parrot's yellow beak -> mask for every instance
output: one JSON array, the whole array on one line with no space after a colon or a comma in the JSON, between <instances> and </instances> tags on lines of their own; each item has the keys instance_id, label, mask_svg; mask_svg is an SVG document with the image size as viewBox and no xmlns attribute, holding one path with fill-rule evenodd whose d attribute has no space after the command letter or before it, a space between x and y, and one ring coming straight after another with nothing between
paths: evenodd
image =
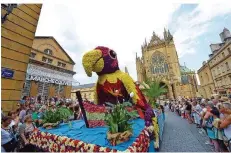
<instances>
[{"instance_id":1,"label":"parrot's yellow beak","mask_svg":"<svg viewBox=\"0 0 231 153\"><path fill-rule=\"evenodd\" d=\"M90 51L84 54L83 58L82 59L82 63L85 71L87 75L87 76L91 77L92 76L92 72L100 72L102 71L104 66L104 62L102 54L103 53L99 50L93 50L91 51Z\"/></svg>"}]
</instances>

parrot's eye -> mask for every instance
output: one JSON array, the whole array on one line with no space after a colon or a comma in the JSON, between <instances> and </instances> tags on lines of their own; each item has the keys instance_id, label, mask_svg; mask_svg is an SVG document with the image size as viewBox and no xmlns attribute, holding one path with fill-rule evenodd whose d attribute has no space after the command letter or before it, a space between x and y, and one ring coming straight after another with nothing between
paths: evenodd
<instances>
[{"instance_id":1,"label":"parrot's eye","mask_svg":"<svg viewBox=\"0 0 231 153\"><path fill-rule=\"evenodd\" d=\"M116 55L117 56L115 52L112 50L110 50L109 53L110 57L114 59L116 59Z\"/></svg>"}]
</instances>

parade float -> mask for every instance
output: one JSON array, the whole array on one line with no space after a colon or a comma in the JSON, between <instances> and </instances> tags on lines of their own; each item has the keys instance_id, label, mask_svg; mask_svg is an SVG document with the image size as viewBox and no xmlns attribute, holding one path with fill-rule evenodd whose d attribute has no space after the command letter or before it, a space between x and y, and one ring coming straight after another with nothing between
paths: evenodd
<instances>
[{"instance_id":1,"label":"parade float","mask_svg":"<svg viewBox=\"0 0 231 153\"><path fill-rule=\"evenodd\" d=\"M159 149L160 139L163 129L163 117L158 109L153 110L153 108L148 104L139 87L128 74L119 70L116 52L106 47L98 47L84 54L82 62L86 73L90 78L92 76L92 72L96 72L98 76L98 80L95 87L95 99L94 104L89 102L83 102L80 92L76 93L83 116L83 120L79 120L66 123L60 123L59 126L49 129L42 128L36 129L30 137L30 143L33 144L47 152L153 152L157 149Z\"/></svg>"},{"instance_id":2,"label":"parade float","mask_svg":"<svg viewBox=\"0 0 231 153\"><path fill-rule=\"evenodd\" d=\"M59 126L61 122L66 122L71 115L73 114L69 109L65 108L58 108L58 109L53 111L51 110L47 110L43 116L43 120L42 125L43 123L43 128L48 129L50 129L55 128Z\"/></svg>"}]
</instances>

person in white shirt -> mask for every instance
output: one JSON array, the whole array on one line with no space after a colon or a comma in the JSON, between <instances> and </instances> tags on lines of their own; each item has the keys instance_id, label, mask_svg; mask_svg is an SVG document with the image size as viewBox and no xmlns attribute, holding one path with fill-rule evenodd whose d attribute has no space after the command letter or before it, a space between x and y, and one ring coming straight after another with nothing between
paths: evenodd
<instances>
[{"instance_id":1,"label":"person in white shirt","mask_svg":"<svg viewBox=\"0 0 231 153\"><path fill-rule=\"evenodd\" d=\"M184 102L182 109L183 118L186 118L186 113L185 115L186 111L185 113L186 105Z\"/></svg>"},{"instance_id":2,"label":"person in white shirt","mask_svg":"<svg viewBox=\"0 0 231 153\"><path fill-rule=\"evenodd\" d=\"M194 118L196 125L197 123L197 128L198 128L202 127L200 126L201 120L200 113L202 110L202 109L199 103L195 102L196 105L194 109L195 113L194 114Z\"/></svg>"}]
</instances>

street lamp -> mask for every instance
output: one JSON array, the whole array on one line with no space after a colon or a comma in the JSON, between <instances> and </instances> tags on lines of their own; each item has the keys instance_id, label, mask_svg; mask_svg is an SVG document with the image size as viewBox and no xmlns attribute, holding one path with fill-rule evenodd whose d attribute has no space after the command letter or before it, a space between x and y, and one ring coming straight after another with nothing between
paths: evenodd
<instances>
[{"instance_id":1,"label":"street lamp","mask_svg":"<svg viewBox=\"0 0 231 153\"><path fill-rule=\"evenodd\" d=\"M7 12L5 12L7 13L2 16L1 17L1 22L2 24L6 21L7 17L11 12L12 14L13 9L19 6L17 5L19 4L1 4L1 7L6 9Z\"/></svg>"}]
</instances>

